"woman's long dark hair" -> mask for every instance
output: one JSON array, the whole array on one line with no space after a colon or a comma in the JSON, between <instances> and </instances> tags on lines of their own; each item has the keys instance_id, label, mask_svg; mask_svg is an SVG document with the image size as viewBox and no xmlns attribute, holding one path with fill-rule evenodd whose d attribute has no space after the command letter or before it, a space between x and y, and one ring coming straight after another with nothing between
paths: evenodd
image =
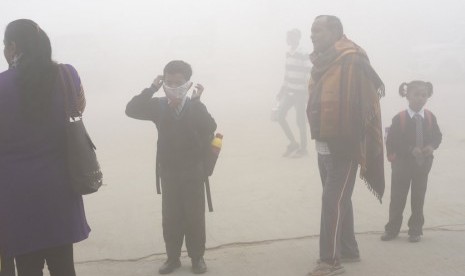
<instances>
[{"instance_id":1,"label":"woman's long dark hair","mask_svg":"<svg viewBox=\"0 0 465 276\"><path fill-rule=\"evenodd\" d=\"M52 95L58 70L57 64L52 59L52 52L50 40L46 33L32 20L24 19L20 19L12 22L7 25L4 38L5 43L15 43L17 49L21 54L17 64L19 88L20 88L20 95L23 112L26 118L33 120L41 120L47 117L50 113L52 101Z\"/></svg>"}]
</instances>

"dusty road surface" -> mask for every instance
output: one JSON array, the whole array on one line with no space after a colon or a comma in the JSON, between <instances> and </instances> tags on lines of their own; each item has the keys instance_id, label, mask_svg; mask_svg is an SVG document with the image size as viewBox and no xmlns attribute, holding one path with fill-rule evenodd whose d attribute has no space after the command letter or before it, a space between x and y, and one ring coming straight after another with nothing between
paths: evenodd
<instances>
[{"instance_id":1,"label":"dusty road surface","mask_svg":"<svg viewBox=\"0 0 465 276\"><path fill-rule=\"evenodd\" d=\"M427 276L448 275L465 275L465 256L463 252L465 245L465 226L435 228L425 231L425 237L421 243L415 244L408 243L406 233L401 234L398 239L387 244L380 244L378 233L358 234L358 239L361 249L365 253L360 263L344 264L347 276L366 275L402 276L422 275ZM318 238L310 237L249 244L237 244L207 251L206 260L209 268L208 275L222 275L226 276L249 275L275 275L279 276L296 275L305 275L312 268L317 257L317 253L314 249L318 247ZM90 276L111 275L157 275L157 270L163 261L163 256L158 255L139 260L115 262L107 261L92 263L82 263L77 265L77 274ZM190 270L190 260L186 257L182 257L183 266L171 275L193 275Z\"/></svg>"},{"instance_id":2,"label":"dusty road surface","mask_svg":"<svg viewBox=\"0 0 465 276\"><path fill-rule=\"evenodd\" d=\"M218 96L206 89L204 100L219 124L218 130L225 135L223 149L211 182L215 212L207 214L207 248L206 259L211 275L304 275L313 267L318 255L318 239L320 218L321 188L313 142L309 143L309 155L301 159L281 158L286 142L278 126L269 120L270 101L257 101L266 94L258 94L249 100L254 104L244 103L230 91ZM123 96L115 96L113 104L107 107L101 105L103 99L88 97L87 124L97 146L105 177L106 185L98 193L85 197L87 214L92 231L90 239L74 246L79 275L92 276L134 276L155 275L165 257L161 226L161 197L155 194L154 174L156 131L152 123L132 120L124 116L124 105L138 89ZM425 206L425 235L419 244L407 243L405 232L398 240L387 243L380 242L379 237L387 220L390 194L390 165L386 162L386 192L381 205L361 181L357 180L353 198L356 231L363 260L359 263L346 265L347 275L465 275L465 200L465 175L462 162L465 157L465 131L456 125L464 125L465 111L458 102L446 100L462 93L460 89L436 88L449 92L435 95L428 106L437 116L444 135L443 143L437 152L430 176ZM383 104L383 120L387 127L393 115L404 107L403 100L393 108L388 97ZM190 275L190 261L184 257L182 268L173 275ZM409 202L403 215L407 220L410 213ZM288 116L291 121L295 118L292 111ZM403 231L407 230L405 221Z\"/></svg>"}]
</instances>

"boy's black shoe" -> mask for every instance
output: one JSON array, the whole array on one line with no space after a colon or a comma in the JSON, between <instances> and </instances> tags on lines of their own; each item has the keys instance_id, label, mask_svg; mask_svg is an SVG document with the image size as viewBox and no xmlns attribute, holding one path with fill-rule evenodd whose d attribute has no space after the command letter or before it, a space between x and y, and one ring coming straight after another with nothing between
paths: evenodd
<instances>
[{"instance_id":1,"label":"boy's black shoe","mask_svg":"<svg viewBox=\"0 0 465 276\"><path fill-rule=\"evenodd\" d=\"M413 243L420 242L421 240L421 236L419 235L410 235L408 239L409 241L409 242Z\"/></svg>"},{"instance_id":2,"label":"boy's black shoe","mask_svg":"<svg viewBox=\"0 0 465 276\"><path fill-rule=\"evenodd\" d=\"M192 270L194 274L202 274L206 272L207 271L207 267L203 257L200 258L192 259Z\"/></svg>"},{"instance_id":3,"label":"boy's black shoe","mask_svg":"<svg viewBox=\"0 0 465 276\"><path fill-rule=\"evenodd\" d=\"M395 239L397 236L397 234L393 234L388 232L383 232L385 233L381 236L381 240L384 241L389 241Z\"/></svg>"},{"instance_id":4,"label":"boy's black shoe","mask_svg":"<svg viewBox=\"0 0 465 276\"><path fill-rule=\"evenodd\" d=\"M159 274L168 274L172 272L181 266L181 262L180 262L179 258L175 259L168 259L159 269Z\"/></svg>"}]
</instances>

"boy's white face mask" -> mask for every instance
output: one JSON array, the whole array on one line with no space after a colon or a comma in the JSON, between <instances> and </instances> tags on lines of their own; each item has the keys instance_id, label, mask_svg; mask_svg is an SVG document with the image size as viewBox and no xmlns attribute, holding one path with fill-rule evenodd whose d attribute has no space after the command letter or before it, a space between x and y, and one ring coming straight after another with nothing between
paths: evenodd
<instances>
[{"instance_id":1,"label":"boy's white face mask","mask_svg":"<svg viewBox=\"0 0 465 276\"><path fill-rule=\"evenodd\" d=\"M186 83L178 87L173 88L163 84L163 88L167 97L172 101L178 101L183 99L186 97L187 93L191 87L192 86L192 82L191 81L187 81Z\"/></svg>"}]
</instances>

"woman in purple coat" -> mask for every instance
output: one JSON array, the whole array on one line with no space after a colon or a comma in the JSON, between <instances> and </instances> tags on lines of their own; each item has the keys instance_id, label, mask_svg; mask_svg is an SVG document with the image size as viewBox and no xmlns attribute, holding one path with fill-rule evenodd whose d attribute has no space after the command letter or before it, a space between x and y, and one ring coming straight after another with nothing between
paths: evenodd
<instances>
[{"instance_id":1,"label":"woman in purple coat","mask_svg":"<svg viewBox=\"0 0 465 276\"><path fill-rule=\"evenodd\" d=\"M65 89L58 76L59 66L67 66L73 74L74 83L80 92L80 108L83 112L85 102L78 73L69 65L59 65L52 61L50 40L44 31L34 21L22 19L11 22L6 29L4 39L4 55L10 67L7 71L0 73L0 256L15 257L19 276L41 275L46 262L52 276L74 276L73 244L87 238L90 231L85 215L82 197L72 191L66 169L65 148L65 124L68 120L64 107L64 93Z\"/></svg>"}]
</instances>

